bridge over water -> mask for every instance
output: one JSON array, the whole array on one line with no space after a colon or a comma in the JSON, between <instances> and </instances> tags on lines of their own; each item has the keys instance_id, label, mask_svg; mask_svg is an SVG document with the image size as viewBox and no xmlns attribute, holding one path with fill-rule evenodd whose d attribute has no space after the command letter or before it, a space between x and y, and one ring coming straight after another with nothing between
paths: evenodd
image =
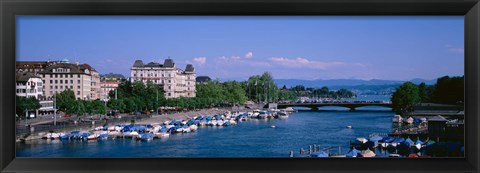
<instances>
[{"instance_id":1,"label":"bridge over water","mask_svg":"<svg viewBox=\"0 0 480 173\"><path fill-rule=\"evenodd\" d=\"M302 107L311 108L312 111L319 111L319 107L331 106L344 107L349 108L351 112L356 110L356 108L368 106L379 106L388 108L392 108L392 104L390 103L373 103L375 102L367 103L352 103L348 102L350 103L279 103L277 104L277 108L282 109L282 108L293 107Z\"/></svg>"}]
</instances>

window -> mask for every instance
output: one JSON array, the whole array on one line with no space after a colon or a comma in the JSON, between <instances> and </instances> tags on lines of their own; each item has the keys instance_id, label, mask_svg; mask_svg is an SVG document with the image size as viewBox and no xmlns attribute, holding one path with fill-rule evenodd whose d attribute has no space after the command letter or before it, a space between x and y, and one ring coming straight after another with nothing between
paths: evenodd
<instances>
[{"instance_id":1,"label":"window","mask_svg":"<svg viewBox=\"0 0 480 173\"><path fill-rule=\"evenodd\" d=\"M49 92L51 96L53 93L53 91L52 91Z\"/></svg>"},{"instance_id":2,"label":"window","mask_svg":"<svg viewBox=\"0 0 480 173\"><path fill-rule=\"evenodd\" d=\"M53 80L50 80L50 84L54 83L53 82Z\"/></svg>"},{"instance_id":3,"label":"window","mask_svg":"<svg viewBox=\"0 0 480 173\"><path fill-rule=\"evenodd\" d=\"M65 80L65 84L68 84L68 80Z\"/></svg>"},{"instance_id":4,"label":"window","mask_svg":"<svg viewBox=\"0 0 480 173\"><path fill-rule=\"evenodd\" d=\"M168 93L168 96L171 96L171 93Z\"/></svg>"},{"instance_id":5,"label":"window","mask_svg":"<svg viewBox=\"0 0 480 173\"><path fill-rule=\"evenodd\" d=\"M73 74L70 74L70 78L73 78Z\"/></svg>"},{"instance_id":6,"label":"window","mask_svg":"<svg viewBox=\"0 0 480 173\"><path fill-rule=\"evenodd\" d=\"M80 91L77 91L77 95L80 95Z\"/></svg>"},{"instance_id":7,"label":"window","mask_svg":"<svg viewBox=\"0 0 480 173\"><path fill-rule=\"evenodd\" d=\"M56 79L58 77L56 73L55 76Z\"/></svg>"},{"instance_id":8,"label":"window","mask_svg":"<svg viewBox=\"0 0 480 173\"><path fill-rule=\"evenodd\" d=\"M77 89L81 89L80 84L79 86L78 84Z\"/></svg>"},{"instance_id":9,"label":"window","mask_svg":"<svg viewBox=\"0 0 480 173\"><path fill-rule=\"evenodd\" d=\"M70 80L70 83L73 84L73 80Z\"/></svg>"},{"instance_id":10,"label":"window","mask_svg":"<svg viewBox=\"0 0 480 173\"><path fill-rule=\"evenodd\" d=\"M55 80L55 84L59 83L57 82L59 81Z\"/></svg>"},{"instance_id":11,"label":"window","mask_svg":"<svg viewBox=\"0 0 480 173\"><path fill-rule=\"evenodd\" d=\"M63 74L60 74L60 78L63 78Z\"/></svg>"},{"instance_id":12,"label":"window","mask_svg":"<svg viewBox=\"0 0 480 173\"><path fill-rule=\"evenodd\" d=\"M45 74L41 75L44 77L42 78L45 78Z\"/></svg>"},{"instance_id":13,"label":"window","mask_svg":"<svg viewBox=\"0 0 480 173\"><path fill-rule=\"evenodd\" d=\"M60 84L63 84L63 80L60 80Z\"/></svg>"},{"instance_id":14,"label":"window","mask_svg":"<svg viewBox=\"0 0 480 173\"><path fill-rule=\"evenodd\" d=\"M79 77L77 78L80 78L80 74L76 75Z\"/></svg>"},{"instance_id":15,"label":"window","mask_svg":"<svg viewBox=\"0 0 480 173\"><path fill-rule=\"evenodd\" d=\"M60 86L60 89L63 89L63 86Z\"/></svg>"},{"instance_id":16,"label":"window","mask_svg":"<svg viewBox=\"0 0 480 173\"><path fill-rule=\"evenodd\" d=\"M53 89L53 86L50 86L50 89Z\"/></svg>"},{"instance_id":17,"label":"window","mask_svg":"<svg viewBox=\"0 0 480 173\"><path fill-rule=\"evenodd\" d=\"M171 83L171 80L168 80L169 83Z\"/></svg>"},{"instance_id":18,"label":"window","mask_svg":"<svg viewBox=\"0 0 480 173\"><path fill-rule=\"evenodd\" d=\"M50 74L50 78L52 78L52 74Z\"/></svg>"},{"instance_id":19,"label":"window","mask_svg":"<svg viewBox=\"0 0 480 173\"><path fill-rule=\"evenodd\" d=\"M77 84L80 84L81 83L80 80L77 80Z\"/></svg>"},{"instance_id":20,"label":"window","mask_svg":"<svg viewBox=\"0 0 480 173\"><path fill-rule=\"evenodd\" d=\"M170 89L171 89L171 86L167 87Z\"/></svg>"},{"instance_id":21,"label":"window","mask_svg":"<svg viewBox=\"0 0 480 173\"><path fill-rule=\"evenodd\" d=\"M58 86L55 86L55 89L58 89Z\"/></svg>"}]
</instances>

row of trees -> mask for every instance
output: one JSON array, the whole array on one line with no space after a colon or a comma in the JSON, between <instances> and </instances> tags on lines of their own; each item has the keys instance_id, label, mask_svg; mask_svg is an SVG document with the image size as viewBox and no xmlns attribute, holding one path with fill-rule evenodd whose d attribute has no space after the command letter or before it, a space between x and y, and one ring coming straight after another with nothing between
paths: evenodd
<instances>
[{"instance_id":1,"label":"row of trees","mask_svg":"<svg viewBox=\"0 0 480 173\"><path fill-rule=\"evenodd\" d=\"M346 89L342 89L335 91L330 91L328 87L325 86L321 88L306 88L302 85L298 85L288 89L295 92L297 97L298 96L307 96L321 98L351 98L356 96L356 94L351 91ZM285 85L282 89L286 89Z\"/></svg>"},{"instance_id":2,"label":"row of trees","mask_svg":"<svg viewBox=\"0 0 480 173\"><path fill-rule=\"evenodd\" d=\"M98 100L78 100L76 99L73 91L69 89L68 89L56 94L56 106L58 110L63 112L67 114L75 114L80 115L91 114L89 115L96 114L105 114L106 109L104 104L105 103L101 101L97 99Z\"/></svg>"},{"instance_id":3,"label":"row of trees","mask_svg":"<svg viewBox=\"0 0 480 173\"><path fill-rule=\"evenodd\" d=\"M453 77L445 76L437 79L436 85L427 85L424 83L419 84L418 86L410 82L406 82L401 85L393 94L391 99L392 103L393 111L399 114L403 114L414 111L414 106L419 103L431 103L454 104L462 104L464 101L464 76L459 77Z\"/></svg>"}]
</instances>

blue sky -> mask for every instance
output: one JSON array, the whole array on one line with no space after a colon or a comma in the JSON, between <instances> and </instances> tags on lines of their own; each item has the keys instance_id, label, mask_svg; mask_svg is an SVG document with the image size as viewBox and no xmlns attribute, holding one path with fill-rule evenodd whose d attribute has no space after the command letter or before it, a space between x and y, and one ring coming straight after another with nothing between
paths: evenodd
<instances>
[{"instance_id":1,"label":"blue sky","mask_svg":"<svg viewBox=\"0 0 480 173\"><path fill-rule=\"evenodd\" d=\"M193 63L198 75L207 75L215 79L231 79L242 80L268 70L276 79L369 79L408 80L416 78L433 79L446 75L464 75L464 16L300 16L296 17L274 16L234 16L111 16L17 16L17 61L38 61L68 59L72 62L88 63L102 74L113 72L129 76L131 67L136 59L140 59L147 63L151 61L161 62L169 56L177 63L177 67L184 69L186 64Z\"/></svg>"}]
</instances>

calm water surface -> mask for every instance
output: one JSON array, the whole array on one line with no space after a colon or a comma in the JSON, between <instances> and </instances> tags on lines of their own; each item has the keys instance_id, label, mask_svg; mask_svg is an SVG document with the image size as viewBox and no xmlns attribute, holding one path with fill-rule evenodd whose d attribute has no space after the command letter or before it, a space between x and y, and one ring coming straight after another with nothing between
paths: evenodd
<instances>
[{"instance_id":1,"label":"calm water surface","mask_svg":"<svg viewBox=\"0 0 480 173\"><path fill-rule=\"evenodd\" d=\"M356 112L340 111L328 111L326 112L298 112L293 114L286 120L275 119L271 120L262 120L252 119L234 126L224 127L200 127L197 132L182 134L173 134L164 139L156 139L149 142L145 142L128 139L109 139L105 141L81 141L39 140L23 143L17 143L17 157L288 157L291 150L297 155L301 147L307 149L309 145L318 144L323 148L328 147L342 148L342 153L347 153L350 140L354 140L359 137L367 137L372 133L387 133L391 131L392 127L391 119L395 113L388 111L360 111ZM352 129L345 128L348 125L353 125ZM273 124L277 128L271 128Z\"/></svg>"}]
</instances>

